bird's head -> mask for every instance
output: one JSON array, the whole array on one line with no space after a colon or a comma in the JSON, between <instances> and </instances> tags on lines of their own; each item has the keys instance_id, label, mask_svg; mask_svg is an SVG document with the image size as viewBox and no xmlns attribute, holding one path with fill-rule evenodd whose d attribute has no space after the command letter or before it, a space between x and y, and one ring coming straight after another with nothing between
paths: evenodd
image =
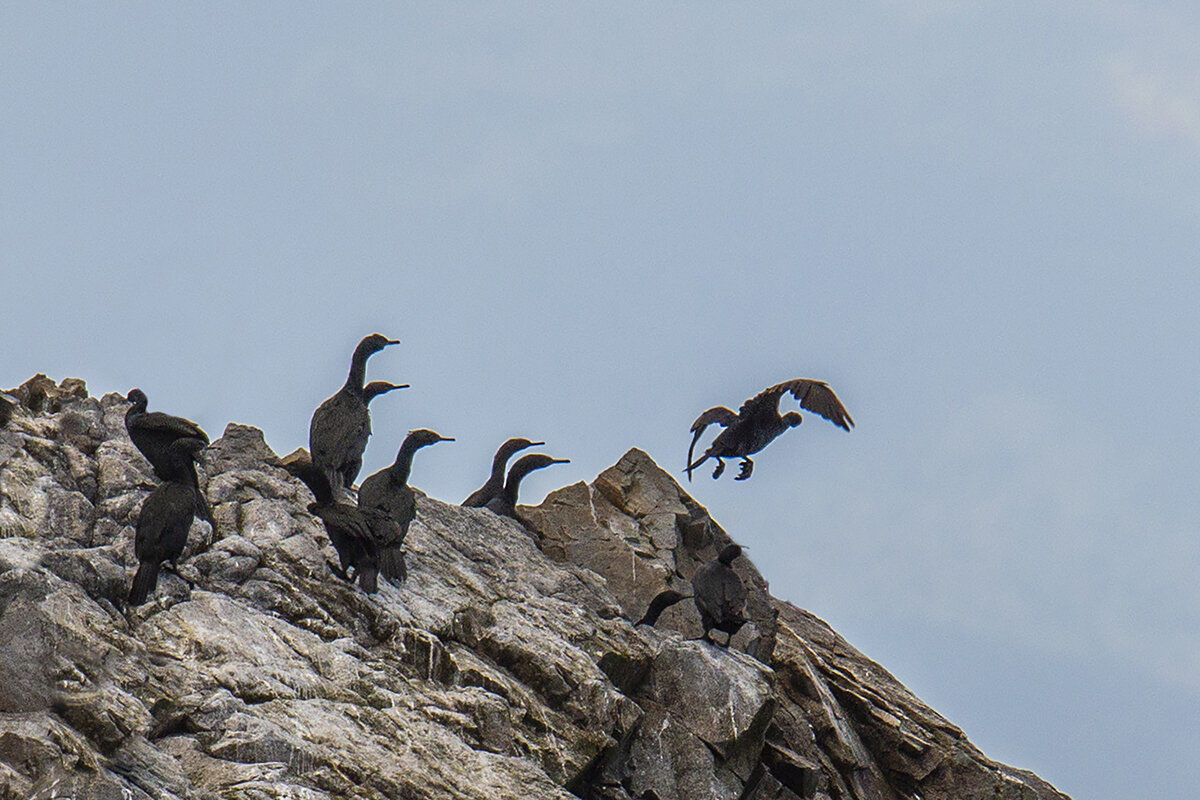
<instances>
[{"instance_id":1,"label":"bird's head","mask_svg":"<svg viewBox=\"0 0 1200 800\"><path fill-rule=\"evenodd\" d=\"M427 446L442 441L454 441L453 437L445 437L432 430L426 429L419 429L410 432L406 438L406 442L410 447L415 448Z\"/></svg>"},{"instance_id":2,"label":"bird's head","mask_svg":"<svg viewBox=\"0 0 1200 800\"><path fill-rule=\"evenodd\" d=\"M794 410L783 415L784 422L790 427L796 427L802 423L802 415Z\"/></svg>"},{"instance_id":3,"label":"bird's head","mask_svg":"<svg viewBox=\"0 0 1200 800\"><path fill-rule=\"evenodd\" d=\"M729 566L733 560L739 557L742 553L743 548L739 545L734 543L726 546L722 549L718 556L718 561L724 565Z\"/></svg>"},{"instance_id":4,"label":"bird's head","mask_svg":"<svg viewBox=\"0 0 1200 800\"><path fill-rule=\"evenodd\" d=\"M355 356L365 358L391 345L398 344L399 340L391 340L381 334L375 333L364 338L357 347L355 352Z\"/></svg>"},{"instance_id":5,"label":"bird's head","mask_svg":"<svg viewBox=\"0 0 1200 800\"><path fill-rule=\"evenodd\" d=\"M133 388L128 393L126 397L127 401L137 406L145 407L148 401L147 397L143 391L138 388Z\"/></svg>"}]
</instances>

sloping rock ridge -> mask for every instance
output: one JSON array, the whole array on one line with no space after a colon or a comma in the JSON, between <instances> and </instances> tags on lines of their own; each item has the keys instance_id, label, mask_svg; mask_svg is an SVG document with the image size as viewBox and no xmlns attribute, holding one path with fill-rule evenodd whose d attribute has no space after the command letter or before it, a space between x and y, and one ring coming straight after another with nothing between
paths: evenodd
<instances>
[{"instance_id":1,"label":"sloping rock ridge","mask_svg":"<svg viewBox=\"0 0 1200 800\"><path fill-rule=\"evenodd\" d=\"M808 612L773 598L747 558L734 563L751 592L747 624L726 649L691 639L701 633L693 605L678 603L651 629L630 624L665 587L688 591L688 577L730 538L671 477L635 448L593 482L565 487L524 512L529 531L512 520L422 497L408 539L409 581L369 596L329 573L333 552L321 525L307 512L308 490L283 469L257 429L232 423L208 450L201 478L217 524L194 523L177 572L164 571L149 603L132 609L123 602L134 570L133 533L139 507L156 482L124 432L121 396L89 397L82 381L36 377L0 399L0 799L152 800L375 798L585 798L589 800L782 800L1017 799L1066 798L1037 776L990 761L954 727Z\"/></svg>"}]
</instances>

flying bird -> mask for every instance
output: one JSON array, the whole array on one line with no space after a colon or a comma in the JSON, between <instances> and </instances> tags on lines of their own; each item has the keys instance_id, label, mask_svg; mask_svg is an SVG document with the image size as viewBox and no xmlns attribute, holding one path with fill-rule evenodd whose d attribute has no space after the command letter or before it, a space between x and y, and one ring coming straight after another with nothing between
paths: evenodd
<instances>
[{"instance_id":1,"label":"flying bird","mask_svg":"<svg viewBox=\"0 0 1200 800\"><path fill-rule=\"evenodd\" d=\"M792 411L780 416L778 405L783 393L790 392L802 408L815 413L847 431L855 424L831 388L825 382L807 379L795 379L769 387L745 402L736 414L726 407L714 407L702 413L691 426L693 437L688 454L687 474L690 482L693 470L711 457L718 462L712 477L718 479L725 469L724 458L741 458L740 472L735 480L747 480L753 472L753 463L749 456L760 451L781 434L802 422L801 414ZM693 461L694 448L707 426L714 423L724 427L700 458Z\"/></svg>"},{"instance_id":2,"label":"flying bird","mask_svg":"<svg viewBox=\"0 0 1200 800\"><path fill-rule=\"evenodd\" d=\"M373 334L364 338L357 346L352 357L350 372L343 387L315 410L310 423L309 446L313 465L323 471L335 496L343 489L351 487L361 468L363 454L371 431L368 403L374 396L390 389L404 387L373 383L369 394L364 385L367 358L385 348L398 343L379 334Z\"/></svg>"}]
</instances>

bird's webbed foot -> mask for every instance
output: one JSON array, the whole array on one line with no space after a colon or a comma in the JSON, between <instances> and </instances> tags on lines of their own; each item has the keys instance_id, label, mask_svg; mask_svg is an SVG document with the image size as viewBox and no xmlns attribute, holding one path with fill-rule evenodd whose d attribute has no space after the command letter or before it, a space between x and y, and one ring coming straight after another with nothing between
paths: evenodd
<instances>
[{"instance_id":1,"label":"bird's webbed foot","mask_svg":"<svg viewBox=\"0 0 1200 800\"><path fill-rule=\"evenodd\" d=\"M333 574L345 581L353 583L354 579L350 577L347 570L335 564L327 559L326 561L329 568Z\"/></svg>"},{"instance_id":2,"label":"bird's webbed foot","mask_svg":"<svg viewBox=\"0 0 1200 800\"><path fill-rule=\"evenodd\" d=\"M717 458L717 465L712 475L712 479L718 479L725 469L725 465L723 459Z\"/></svg>"},{"instance_id":3,"label":"bird's webbed foot","mask_svg":"<svg viewBox=\"0 0 1200 800\"><path fill-rule=\"evenodd\" d=\"M753 470L753 464L752 460L748 458L744 458L740 466L739 475L734 478L739 481L748 479L751 475Z\"/></svg>"}]
</instances>

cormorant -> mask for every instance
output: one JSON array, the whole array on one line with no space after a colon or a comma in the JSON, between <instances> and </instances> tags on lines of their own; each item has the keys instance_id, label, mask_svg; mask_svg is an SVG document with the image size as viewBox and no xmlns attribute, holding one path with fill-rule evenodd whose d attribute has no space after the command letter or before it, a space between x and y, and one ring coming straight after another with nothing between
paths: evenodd
<instances>
[{"instance_id":1,"label":"cormorant","mask_svg":"<svg viewBox=\"0 0 1200 800\"><path fill-rule=\"evenodd\" d=\"M373 399L378 396L396 389L410 388L409 384L398 385L383 381L374 381L367 384L363 389L363 397L365 402L369 405Z\"/></svg>"},{"instance_id":2,"label":"cormorant","mask_svg":"<svg viewBox=\"0 0 1200 800\"><path fill-rule=\"evenodd\" d=\"M132 441L151 464L156 475L161 480L169 480L171 472L168 449L173 442L182 438L191 438L201 441L201 447L209 443L208 435L195 423L182 417L169 415L162 412L146 412L148 398L142 390L135 388L128 392L126 399L132 404L125 414L125 426Z\"/></svg>"},{"instance_id":3,"label":"cormorant","mask_svg":"<svg viewBox=\"0 0 1200 800\"><path fill-rule=\"evenodd\" d=\"M827 383L808 379L796 379L772 386L746 401L736 414L726 407L716 407L703 412L690 427L694 435L689 450L686 470L690 482L693 470L709 458L717 459L718 464L713 473L714 480L721 475L725 467L723 458L742 458L741 468L735 480L745 480L752 475L753 463L749 456L760 451L786 430L802 423L801 414L793 411L781 416L778 410L779 400L785 392L790 392L800 403L801 407L815 413L847 431L855 424L844 407ZM700 458L693 462L694 447L708 425L714 423L725 427Z\"/></svg>"},{"instance_id":4,"label":"cormorant","mask_svg":"<svg viewBox=\"0 0 1200 800\"><path fill-rule=\"evenodd\" d=\"M542 446L545 442L536 442L521 438L511 438L502 444L494 456L490 476L483 486L471 494L461 505L465 507L485 507L489 501L500 494L503 489L505 478L505 470L508 461L515 453L532 446Z\"/></svg>"},{"instance_id":5,"label":"cormorant","mask_svg":"<svg viewBox=\"0 0 1200 800\"><path fill-rule=\"evenodd\" d=\"M285 464L286 469L305 483L313 494L315 500L306 507L309 512L321 519L332 544L339 557L340 567L329 564L332 572L351 583L356 579L364 592L373 593L377 591L377 577L379 570L379 548L374 535L363 516L355 506L337 502L325 472L306 459ZM355 576L348 575L350 566L355 568Z\"/></svg>"},{"instance_id":6,"label":"cormorant","mask_svg":"<svg viewBox=\"0 0 1200 800\"><path fill-rule=\"evenodd\" d=\"M729 544L721 550L717 558L699 567L692 577L693 599L700 616L701 624L704 630L703 639L710 642L709 633L713 629L728 633L724 646L728 647L731 639L748 620L744 616L748 594L740 578L731 567L732 561L742 554L742 548L736 544ZM646 613L635 625L648 624L653 626L662 612L687 596L677 591L669 589L654 597Z\"/></svg>"},{"instance_id":7,"label":"cormorant","mask_svg":"<svg viewBox=\"0 0 1200 800\"><path fill-rule=\"evenodd\" d=\"M165 561L175 562L185 547L193 516L213 522L207 504L199 489L193 463L199 460L199 451L205 446L205 442L195 437L183 437L167 446L164 470L169 476L144 502L139 513L135 539L135 553L139 560L139 566L135 574L128 597L129 604L135 606L144 603L156 586L161 564Z\"/></svg>"},{"instance_id":8,"label":"cormorant","mask_svg":"<svg viewBox=\"0 0 1200 800\"><path fill-rule=\"evenodd\" d=\"M450 437L444 437L432 430L420 429L409 433L404 440L393 464L369 476L362 481L358 495L358 508L373 533L380 552L379 560L380 572L387 578L402 581L408 576L402 545L417 509L415 495L408 483L413 457L420 448L442 441L455 441Z\"/></svg>"},{"instance_id":9,"label":"cormorant","mask_svg":"<svg viewBox=\"0 0 1200 800\"><path fill-rule=\"evenodd\" d=\"M485 507L497 514L519 520L516 513L516 506L520 481L530 472L558 463L569 463L568 459L557 459L541 454L531 454L522 457L516 461L509 471L502 491L488 502Z\"/></svg>"},{"instance_id":10,"label":"cormorant","mask_svg":"<svg viewBox=\"0 0 1200 800\"><path fill-rule=\"evenodd\" d=\"M378 334L373 334L364 338L355 349L348 378L340 390L321 404L315 411L310 422L309 447L313 464L324 472L335 495L352 485L361 468L362 458L371 430L367 404L369 400L364 387L366 363L370 356L388 346L399 343Z\"/></svg>"}]
</instances>

